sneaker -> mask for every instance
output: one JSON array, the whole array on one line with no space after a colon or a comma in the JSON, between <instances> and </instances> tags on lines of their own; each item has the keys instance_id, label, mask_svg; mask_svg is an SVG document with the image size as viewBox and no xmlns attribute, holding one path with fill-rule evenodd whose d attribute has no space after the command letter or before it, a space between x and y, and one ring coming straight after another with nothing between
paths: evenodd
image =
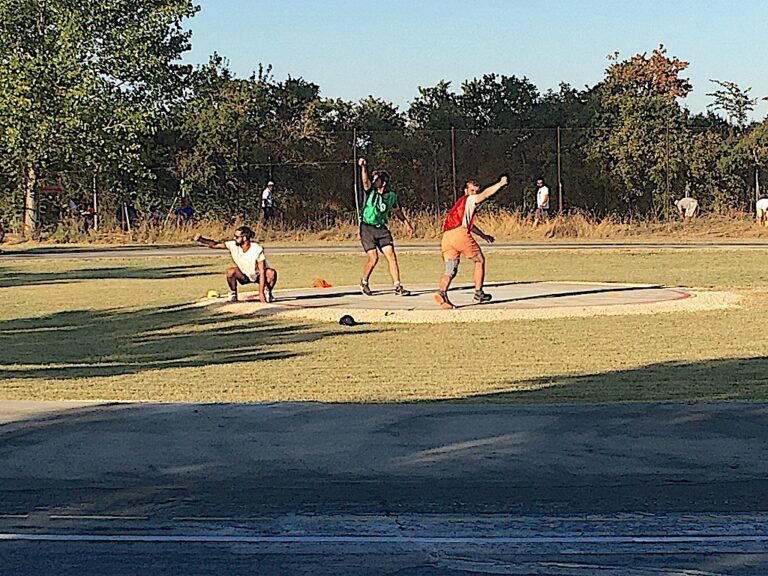
<instances>
[{"instance_id":1,"label":"sneaker","mask_svg":"<svg viewBox=\"0 0 768 576\"><path fill-rule=\"evenodd\" d=\"M361 280L360 287L362 294L363 294L367 296L372 296L373 294L368 284L362 281Z\"/></svg>"},{"instance_id":2,"label":"sneaker","mask_svg":"<svg viewBox=\"0 0 768 576\"><path fill-rule=\"evenodd\" d=\"M275 299L271 291L268 291L266 295L266 299L268 303L272 303L276 300Z\"/></svg>"},{"instance_id":3,"label":"sneaker","mask_svg":"<svg viewBox=\"0 0 768 576\"><path fill-rule=\"evenodd\" d=\"M493 296L481 290L478 291L475 291L474 298L474 302L480 304L490 302Z\"/></svg>"},{"instance_id":4,"label":"sneaker","mask_svg":"<svg viewBox=\"0 0 768 576\"><path fill-rule=\"evenodd\" d=\"M227 297L226 302L230 303L239 301L238 300L238 296L237 293L232 293Z\"/></svg>"},{"instance_id":5,"label":"sneaker","mask_svg":"<svg viewBox=\"0 0 768 576\"><path fill-rule=\"evenodd\" d=\"M394 291L395 295L400 296L408 296L412 293L410 291L406 289L400 284L399 284L395 287Z\"/></svg>"},{"instance_id":6,"label":"sneaker","mask_svg":"<svg viewBox=\"0 0 768 576\"><path fill-rule=\"evenodd\" d=\"M434 297L436 302L444 309L456 309L455 304L451 303L446 292L442 291L438 291Z\"/></svg>"}]
</instances>

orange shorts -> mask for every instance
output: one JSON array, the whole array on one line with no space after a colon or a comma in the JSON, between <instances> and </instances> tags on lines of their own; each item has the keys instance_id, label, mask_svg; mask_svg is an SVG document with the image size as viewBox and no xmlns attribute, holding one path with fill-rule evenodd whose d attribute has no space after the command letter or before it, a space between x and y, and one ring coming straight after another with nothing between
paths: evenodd
<instances>
[{"instance_id":1,"label":"orange shorts","mask_svg":"<svg viewBox=\"0 0 768 576\"><path fill-rule=\"evenodd\" d=\"M462 226L443 233L441 244L441 250L444 261L451 259L457 259L462 255L468 258L474 259L481 254L481 250L478 244L467 228Z\"/></svg>"}]
</instances>

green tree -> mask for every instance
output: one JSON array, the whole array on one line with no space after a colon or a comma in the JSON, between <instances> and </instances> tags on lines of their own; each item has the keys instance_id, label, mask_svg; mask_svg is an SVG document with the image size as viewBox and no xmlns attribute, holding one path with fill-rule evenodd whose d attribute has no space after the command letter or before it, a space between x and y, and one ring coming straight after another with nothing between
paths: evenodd
<instances>
[{"instance_id":1,"label":"green tree","mask_svg":"<svg viewBox=\"0 0 768 576\"><path fill-rule=\"evenodd\" d=\"M749 112L753 111L758 98L749 98L750 87L742 90L736 83L728 81L709 80L722 88L712 93L708 93L707 96L712 96L715 100L707 106L708 109L717 110L724 112L728 120L734 124L739 130L743 130L747 125Z\"/></svg>"},{"instance_id":2,"label":"green tree","mask_svg":"<svg viewBox=\"0 0 768 576\"><path fill-rule=\"evenodd\" d=\"M79 2L60 0L0 0L0 149L4 168L12 177L25 200L24 230L31 234L37 226L36 190L40 181L59 178L62 173L76 169L94 172L104 165L123 173L145 172L142 162L142 146L165 108L179 96L187 68L176 63L182 53L189 48L189 33L182 28L183 19L192 17L197 9L189 0L83 0Z\"/></svg>"},{"instance_id":3,"label":"green tree","mask_svg":"<svg viewBox=\"0 0 768 576\"><path fill-rule=\"evenodd\" d=\"M602 172L620 191L617 196L629 210L652 211L657 214L668 213L671 198L668 193L679 191L684 185L684 148L689 137L686 116L677 101L687 96L691 89L690 83L679 75L689 66L687 62L668 57L663 46L659 46L649 58L646 53L636 55L621 62L617 53L608 58L612 63L606 71L606 79L595 89L597 112L592 122L590 139L586 146L587 155L599 165Z\"/></svg>"}]
</instances>

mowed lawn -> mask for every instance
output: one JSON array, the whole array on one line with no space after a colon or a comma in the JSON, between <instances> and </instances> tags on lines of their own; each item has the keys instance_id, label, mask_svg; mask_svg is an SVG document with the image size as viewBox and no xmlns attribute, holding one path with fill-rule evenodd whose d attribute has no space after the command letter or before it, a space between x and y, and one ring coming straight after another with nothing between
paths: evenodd
<instances>
[{"instance_id":1,"label":"mowed lawn","mask_svg":"<svg viewBox=\"0 0 768 576\"><path fill-rule=\"evenodd\" d=\"M147 258L113 258L93 261L0 259L0 398L211 402L301 400L345 402L393 402L432 400L523 403L653 401L677 400L694 401L768 399L768 254L764 251L693 250L689 251L593 250L585 251L489 251L488 281L566 280L653 283L734 290L744 295L742 308L722 311L462 324L410 325L368 324L349 329L336 324L223 314L192 304L212 288L225 293L223 271L228 263L227 253L205 252L193 259ZM269 261L280 271L280 287L307 287L319 276L338 286L356 284L364 261L363 255L272 255ZM443 269L438 254L401 254L404 284L435 283ZM390 284L383 261L373 279L374 284ZM471 267L464 263L458 281L469 281Z\"/></svg>"}]
</instances>

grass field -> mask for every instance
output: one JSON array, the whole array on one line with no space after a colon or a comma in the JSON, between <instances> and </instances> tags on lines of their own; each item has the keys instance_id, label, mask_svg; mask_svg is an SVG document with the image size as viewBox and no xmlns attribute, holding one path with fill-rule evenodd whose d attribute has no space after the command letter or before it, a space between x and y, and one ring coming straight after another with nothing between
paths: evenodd
<instances>
[{"instance_id":1,"label":"grass field","mask_svg":"<svg viewBox=\"0 0 768 576\"><path fill-rule=\"evenodd\" d=\"M611 251L490 252L489 280L563 280L641 282L736 290L744 295L742 309L664 315L578 318L469 324L409 325L369 324L350 329L338 325L219 314L190 304L210 289L225 290L222 272L228 262L226 253L205 253L196 259L108 259L92 261L3 259L0 263L0 398L186 401L254 401L299 400L368 402L439 400L524 403L541 402L698 401L768 399L768 339L765 334L768 309L768 258L764 251ZM307 287L319 276L337 285L356 284L364 260L361 255L282 255L269 258L280 273L281 287ZM435 282L442 269L437 254L400 255L405 283ZM374 283L389 283L383 265L373 278ZM458 281L469 280L470 266L463 267Z\"/></svg>"}]
</instances>

